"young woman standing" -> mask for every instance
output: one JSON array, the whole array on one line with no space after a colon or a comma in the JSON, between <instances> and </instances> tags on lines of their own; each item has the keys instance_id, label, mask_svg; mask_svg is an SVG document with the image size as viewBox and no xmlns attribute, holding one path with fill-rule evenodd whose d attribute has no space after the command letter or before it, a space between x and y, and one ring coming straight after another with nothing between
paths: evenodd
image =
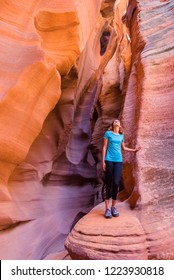
<instances>
[{"instance_id":1,"label":"young woman standing","mask_svg":"<svg viewBox=\"0 0 174 280\"><path fill-rule=\"evenodd\" d=\"M121 126L119 120L115 119L112 124L112 129L105 132L104 136L104 140L102 154L102 165L103 169L106 173L106 193L105 204L106 208L105 215L106 218L111 218L112 216L117 217L119 216L119 212L117 211L116 204L117 195L118 193L122 170L122 149L126 151L135 152L141 149L140 148L140 147L133 149L126 147L125 148L124 140L124 136L120 131ZM112 199L112 206L110 211L109 207L109 202L111 185L113 182Z\"/></svg>"}]
</instances>

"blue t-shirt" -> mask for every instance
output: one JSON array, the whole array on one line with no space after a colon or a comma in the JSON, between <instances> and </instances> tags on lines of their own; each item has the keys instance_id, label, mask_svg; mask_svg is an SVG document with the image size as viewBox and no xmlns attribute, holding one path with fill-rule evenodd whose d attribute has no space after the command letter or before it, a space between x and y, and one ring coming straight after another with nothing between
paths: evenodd
<instances>
[{"instance_id":1,"label":"blue t-shirt","mask_svg":"<svg viewBox=\"0 0 174 280\"><path fill-rule=\"evenodd\" d=\"M105 161L120 162L122 162L122 158L121 143L124 142L124 135L122 134L117 134L113 133L113 131L109 130L111 131L106 131L104 135L104 138L108 140L108 144L105 159Z\"/></svg>"}]
</instances>

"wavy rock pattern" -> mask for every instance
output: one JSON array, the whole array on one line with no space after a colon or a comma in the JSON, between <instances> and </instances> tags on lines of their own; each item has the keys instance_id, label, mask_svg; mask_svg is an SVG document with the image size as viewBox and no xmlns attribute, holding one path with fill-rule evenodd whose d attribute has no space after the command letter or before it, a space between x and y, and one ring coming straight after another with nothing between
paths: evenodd
<instances>
[{"instance_id":1,"label":"wavy rock pattern","mask_svg":"<svg viewBox=\"0 0 174 280\"><path fill-rule=\"evenodd\" d=\"M3 75L1 91L2 100L1 105L0 119L3 124L0 135L1 147L0 151L1 169L1 194L0 217L1 237L1 247L0 254L2 259L42 259L51 256L64 249L63 244L74 219L78 213L88 212L91 208L93 197L93 190L91 183L96 175L95 168L84 162L78 166L69 164L65 156L66 139L68 140L74 113L74 103L77 81L77 60L87 45L90 36L97 23L101 1L64 1L58 0L56 1L23 1L4 1L1 6L1 47L4 54L1 65L7 65L0 70ZM81 193L77 185L79 178L85 177L84 181L81 185ZM73 195L78 201L74 207L71 203ZM20 243L16 242L19 236L25 236ZM4 40L8 41L8 48L4 49ZM44 237L48 226L51 232ZM10 71L14 71L18 69L12 78ZM67 203L71 206L67 209L63 208ZM71 189L64 188L71 183ZM60 209L64 209L63 217ZM36 234L40 228L40 235ZM63 75L60 82L60 74ZM70 179L68 183L67 173ZM36 244L34 250L32 244ZM68 221L63 223L64 218Z\"/></svg>"},{"instance_id":2,"label":"wavy rock pattern","mask_svg":"<svg viewBox=\"0 0 174 280\"><path fill-rule=\"evenodd\" d=\"M173 68L173 2L169 1L72 0L15 1L7 0L0 3L0 30L1 34L0 43L1 52L0 83L1 108L0 113L0 229L0 259L66 259L70 258L64 250L64 243L72 259L174 259L173 236L173 160L172 156L173 134L173 125L172 94L174 84L171 75ZM104 207L102 203L95 207L101 200L100 193L104 178L101 168L102 135L116 116L121 118L127 146L134 147L136 143L143 147L136 155L124 152L124 166L122 180L123 189L119 195L120 200L126 202L119 202L120 218L107 221L103 217Z\"/></svg>"},{"instance_id":3,"label":"wavy rock pattern","mask_svg":"<svg viewBox=\"0 0 174 280\"><path fill-rule=\"evenodd\" d=\"M50 109L52 109L60 95L60 79L54 68L50 67L50 69L45 66L41 61L30 66L23 72L15 86L11 89L3 99L1 103L0 118L1 123L0 152L0 156L1 160L0 164L1 174L1 183L7 184L8 179L16 165L23 161L32 143L40 131L42 127L43 122L47 115ZM25 93L23 91L26 86ZM49 96L49 99L46 97Z\"/></svg>"},{"instance_id":4,"label":"wavy rock pattern","mask_svg":"<svg viewBox=\"0 0 174 280\"><path fill-rule=\"evenodd\" d=\"M70 254L73 259L96 259L101 260L106 259L110 260L115 259L147 259L147 247L146 236L144 232L143 228L139 220L136 216L134 212L130 212L130 208L122 203L119 208L120 213L120 217L111 219L104 219L103 214L104 206L102 202L101 204L97 206L88 214L79 221L72 231L67 240L65 244Z\"/></svg>"},{"instance_id":5,"label":"wavy rock pattern","mask_svg":"<svg viewBox=\"0 0 174 280\"><path fill-rule=\"evenodd\" d=\"M123 203L118 205L120 212L120 218L107 221L103 219L104 205L97 206L75 226L66 240L65 245L73 259L174 259L173 234L173 180L174 176L172 150L173 140L173 124L172 93L174 85L171 75L174 64L174 57L173 44L171 40L173 32L172 25L173 5L172 1L161 3L157 2L143 1L129 1L126 13L124 13L125 5L121 6L124 1L116 1L115 7L116 17L116 29L118 33L117 50L119 62L123 70L122 97L124 104L121 114L125 135L125 141L130 146L134 146L136 143L142 147L141 151L136 156L130 153L124 153L124 165L123 176L124 190L120 194L121 199L127 199L127 208ZM124 29L121 25L121 21L125 24L130 32L131 50L124 41L126 37L121 35ZM133 210L128 210L128 204ZM118 10L121 18L119 21ZM166 15L164 21L162 15Z\"/></svg>"},{"instance_id":6,"label":"wavy rock pattern","mask_svg":"<svg viewBox=\"0 0 174 280\"><path fill-rule=\"evenodd\" d=\"M53 13L45 11L40 11L37 15L35 19L35 25L38 32L42 39L42 43L41 46L48 56L50 58L56 63L56 66L59 71L61 75L66 75L70 70L75 63L77 58L80 54L79 43L79 22L78 18L77 13L73 12L63 13Z\"/></svg>"}]
</instances>

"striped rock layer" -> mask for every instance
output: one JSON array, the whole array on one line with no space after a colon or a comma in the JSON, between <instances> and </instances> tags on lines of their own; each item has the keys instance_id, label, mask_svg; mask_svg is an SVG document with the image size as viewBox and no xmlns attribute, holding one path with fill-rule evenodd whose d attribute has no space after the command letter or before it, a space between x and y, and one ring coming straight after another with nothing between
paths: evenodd
<instances>
[{"instance_id":1,"label":"striped rock layer","mask_svg":"<svg viewBox=\"0 0 174 280\"><path fill-rule=\"evenodd\" d=\"M173 190L174 183L173 158L174 127L173 122L173 90L174 84L172 76L174 66L173 35L173 1L97 0L57 0L31 1L7 0L0 3L0 53L0 84L0 203L0 259L62 259L69 258L64 250L64 244L72 259L174 259ZM103 135L110 125L113 119L120 118L124 133L126 146L134 148L138 144L142 149L136 153L123 152L123 170L120 189L118 208L120 212L120 218L108 220L104 219L104 206L101 202L101 190L104 180L104 174L101 167L101 155Z\"/></svg>"}]
</instances>

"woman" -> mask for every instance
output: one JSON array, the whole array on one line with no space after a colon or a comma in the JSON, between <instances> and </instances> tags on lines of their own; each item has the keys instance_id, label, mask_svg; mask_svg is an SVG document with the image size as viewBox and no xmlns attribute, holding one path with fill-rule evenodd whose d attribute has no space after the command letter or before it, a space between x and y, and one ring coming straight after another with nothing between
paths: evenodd
<instances>
[{"instance_id":1,"label":"woman","mask_svg":"<svg viewBox=\"0 0 174 280\"><path fill-rule=\"evenodd\" d=\"M102 154L102 165L103 169L106 173L106 195L105 204L106 208L105 215L106 218L111 218L112 216L117 217L119 216L119 212L117 211L116 204L117 194L118 192L122 169L122 149L126 151L134 152L139 151L140 147L133 149L126 147L125 148L124 140L124 136L120 131L121 126L120 125L120 121L117 119L115 119L112 124L112 129L105 132L104 136L104 140ZM109 207L109 202L111 185L113 182L112 199L112 206L110 211Z\"/></svg>"}]
</instances>

